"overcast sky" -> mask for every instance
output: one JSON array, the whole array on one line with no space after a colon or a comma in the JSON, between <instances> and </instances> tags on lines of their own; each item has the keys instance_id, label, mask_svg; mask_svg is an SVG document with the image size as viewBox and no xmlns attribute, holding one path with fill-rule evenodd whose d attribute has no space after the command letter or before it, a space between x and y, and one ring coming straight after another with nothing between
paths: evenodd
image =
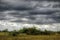
<instances>
[{"instance_id":1,"label":"overcast sky","mask_svg":"<svg viewBox=\"0 0 60 40\"><path fill-rule=\"evenodd\" d=\"M0 3L0 22L2 20L12 22L19 23L23 23L36 24L45 24L50 23L48 24L55 23L60 23L60 2L55 1L57 2L51 1L50 2L48 1L42 0L44 1L38 0L30 0L32 1L28 0L1 0Z\"/></svg>"}]
</instances>

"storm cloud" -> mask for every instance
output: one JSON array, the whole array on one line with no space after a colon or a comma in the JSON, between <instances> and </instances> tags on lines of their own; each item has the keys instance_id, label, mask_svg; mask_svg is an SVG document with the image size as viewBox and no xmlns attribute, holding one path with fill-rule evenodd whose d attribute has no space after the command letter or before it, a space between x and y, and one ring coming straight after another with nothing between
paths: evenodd
<instances>
[{"instance_id":1,"label":"storm cloud","mask_svg":"<svg viewBox=\"0 0 60 40\"><path fill-rule=\"evenodd\" d=\"M5 20L15 22L21 22L25 23L23 22L28 23L36 24L47 23L53 23L60 22L59 19L60 21L59 17L60 17L59 13L60 13L60 5L59 7L60 3L58 2L49 2L45 1L41 2L37 1L26 1L22 0L24 1L20 0L15 0L17 1L13 0L1 0L0 8L1 12L0 11L1 16L0 14L0 20ZM56 4L57 6L58 7L55 6ZM57 14L56 15L56 13L57 13ZM59 16L58 16L58 15L59 15Z\"/></svg>"},{"instance_id":2,"label":"storm cloud","mask_svg":"<svg viewBox=\"0 0 60 40\"><path fill-rule=\"evenodd\" d=\"M58 0L54 1L50 0L51 1L47 0L42 0L44 1L40 0L1 0L0 3L0 21L3 21L1 20L6 21L18 23L22 23L35 24L47 24L56 23L60 23L60 2L57 2L60 0L56 1Z\"/></svg>"}]
</instances>

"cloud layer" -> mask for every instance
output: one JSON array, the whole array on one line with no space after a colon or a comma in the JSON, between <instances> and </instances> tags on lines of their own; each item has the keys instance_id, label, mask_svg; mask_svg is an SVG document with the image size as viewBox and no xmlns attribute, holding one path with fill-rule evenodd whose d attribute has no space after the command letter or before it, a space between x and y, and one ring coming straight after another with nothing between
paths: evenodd
<instances>
[{"instance_id":1,"label":"cloud layer","mask_svg":"<svg viewBox=\"0 0 60 40\"><path fill-rule=\"evenodd\" d=\"M56 23L60 22L59 19L60 21L59 17L60 19L60 14L59 16L60 10L60 3L58 2L49 2L45 1L41 2L35 1L27 1L15 0L17 1L13 0L12 1L10 0L2 0L0 6L0 11L1 9L0 13L1 15L0 16L0 20L5 20L15 22L29 23L35 24L48 23Z\"/></svg>"},{"instance_id":2,"label":"cloud layer","mask_svg":"<svg viewBox=\"0 0 60 40\"><path fill-rule=\"evenodd\" d=\"M18 23L22 23L35 24L47 24L56 23L60 23L60 2L55 1L57 2L51 1L50 1L42 0L44 1L40 0L1 0L0 3L0 22L1 20L6 21ZM59 1L60 0L58 0L58 1Z\"/></svg>"}]
</instances>

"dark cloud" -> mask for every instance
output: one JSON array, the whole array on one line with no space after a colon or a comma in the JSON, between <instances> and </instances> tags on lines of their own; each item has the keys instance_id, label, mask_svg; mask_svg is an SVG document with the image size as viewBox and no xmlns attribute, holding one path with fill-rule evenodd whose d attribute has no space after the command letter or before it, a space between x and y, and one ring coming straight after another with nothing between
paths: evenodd
<instances>
[{"instance_id":1,"label":"dark cloud","mask_svg":"<svg viewBox=\"0 0 60 40\"><path fill-rule=\"evenodd\" d=\"M1 20L5 20L13 22L28 23L35 24L41 24L52 23L56 23L60 22L59 20L59 16L60 18L59 12L55 12L50 14L49 13L47 14L41 14L45 12L43 12L38 14L39 13L33 14L30 15L31 12L29 11L3 11L5 12L1 12L1 17L0 18ZM56 13L57 13L58 13L57 15ZM46 11L46 13L47 13L47 12Z\"/></svg>"},{"instance_id":2,"label":"dark cloud","mask_svg":"<svg viewBox=\"0 0 60 40\"><path fill-rule=\"evenodd\" d=\"M33 10L37 8L58 8L59 7L60 9L60 3L58 2L49 2L45 1L41 2L37 1L27 1L15 0L17 1L13 0L9 1L11 0L2 0L0 4L0 10L24 10L22 11L27 10Z\"/></svg>"},{"instance_id":3,"label":"dark cloud","mask_svg":"<svg viewBox=\"0 0 60 40\"><path fill-rule=\"evenodd\" d=\"M0 16L0 20L5 20L13 22L17 22L26 23L38 24L45 23L43 24L48 23L55 23L60 22L59 19L60 21L59 17L60 19L60 13L59 15L60 11L60 3L58 2L46 2L48 1L39 2L39 0L37 1L29 1L25 0L27 1L22 0L24 1L20 0L15 0L17 1L13 0L2 0L0 4L0 11L1 9L0 13L1 11ZM41 1L42 0L40 0L40 1ZM57 6L56 7L56 5L57 5ZM3 10L5 11L2 11Z\"/></svg>"},{"instance_id":4,"label":"dark cloud","mask_svg":"<svg viewBox=\"0 0 60 40\"><path fill-rule=\"evenodd\" d=\"M34 9L35 4L34 6L35 1L33 4L33 2L29 2L16 0L17 1L13 0L11 1L9 0L2 0L0 4L0 10L30 10Z\"/></svg>"},{"instance_id":5,"label":"dark cloud","mask_svg":"<svg viewBox=\"0 0 60 40\"><path fill-rule=\"evenodd\" d=\"M60 2L57 2L57 1L59 1L59 0L54 0L54 1L53 0L47 0L47 1L46 0L2 0L0 1L0 28L1 30L7 28L7 29L12 30L15 28L16 29L17 28L18 29L19 27L21 27L21 24L20 23L22 23L22 27L25 22L26 24L51 24L51 25L49 25L48 29L51 29L51 30L57 30L57 26L58 24L57 23L60 23ZM45 26L42 27L43 30L45 28ZM58 27L58 30L60 29L60 27ZM56 25L52 23L56 23ZM52 24L54 25L51 27ZM13 27L12 27L12 24L13 24ZM10 22L12 22L12 24ZM45 25L48 26L48 25ZM5 26L7 26L5 27ZM50 2L49 1L50 1ZM56 2L55 2L56 1ZM19 24L18 23L19 23ZM18 27L17 27L18 26ZM39 26L40 27L40 26ZM47 28L46 28L47 29Z\"/></svg>"},{"instance_id":6,"label":"dark cloud","mask_svg":"<svg viewBox=\"0 0 60 40\"><path fill-rule=\"evenodd\" d=\"M27 1L54 1L57 2L55 1L59 2L60 0L24 0Z\"/></svg>"},{"instance_id":7,"label":"dark cloud","mask_svg":"<svg viewBox=\"0 0 60 40\"><path fill-rule=\"evenodd\" d=\"M25 6L19 6L15 7L8 5L0 5L0 11L9 10L32 10L33 8Z\"/></svg>"}]
</instances>

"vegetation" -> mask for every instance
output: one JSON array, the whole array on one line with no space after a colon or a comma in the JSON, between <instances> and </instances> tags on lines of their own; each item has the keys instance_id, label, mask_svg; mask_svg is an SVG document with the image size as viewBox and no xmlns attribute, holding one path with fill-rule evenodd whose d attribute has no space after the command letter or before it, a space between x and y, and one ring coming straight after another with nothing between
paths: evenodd
<instances>
[{"instance_id":1,"label":"vegetation","mask_svg":"<svg viewBox=\"0 0 60 40\"><path fill-rule=\"evenodd\" d=\"M16 30L12 31L9 32L7 29L2 31L0 31L0 40L60 40L60 31L56 32L50 31L46 31L48 30L42 31L35 28L37 27L33 27L31 28L24 28L17 31ZM57 35L56 36L56 34L57 34Z\"/></svg>"},{"instance_id":2,"label":"vegetation","mask_svg":"<svg viewBox=\"0 0 60 40\"><path fill-rule=\"evenodd\" d=\"M4 36L0 36L0 40L60 40L60 35L23 35L25 36L21 35L16 36L12 37L14 36L8 36L2 35ZM7 32L7 34L8 34L8 33Z\"/></svg>"},{"instance_id":3,"label":"vegetation","mask_svg":"<svg viewBox=\"0 0 60 40\"><path fill-rule=\"evenodd\" d=\"M4 29L6 30L4 30L0 32L8 32L8 29Z\"/></svg>"},{"instance_id":4,"label":"vegetation","mask_svg":"<svg viewBox=\"0 0 60 40\"><path fill-rule=\"evenodd\" d=\"M13 36L17 36L18 34L22 34L23 33L29 35L51 35L56 34L60 34L60 31L56 32L45 30L46 31L42 31L39 29L40 30L36 29L36 27L31 27L33 28L24 28L17 31L15 30L10 32L6 29L0 32L8 32L9 34L9 35Z\"/></svg>"},{"instance_id":5,"label":"vegetation","mask_svg":"<svg viewBox=\"0 0 60 40\"><path fill-rule=\"evenodd\" d=\"M11 32L9 32L10 37L11 36L16 36L20 33L15 30Z\"/></svg>"}]
</instances>

